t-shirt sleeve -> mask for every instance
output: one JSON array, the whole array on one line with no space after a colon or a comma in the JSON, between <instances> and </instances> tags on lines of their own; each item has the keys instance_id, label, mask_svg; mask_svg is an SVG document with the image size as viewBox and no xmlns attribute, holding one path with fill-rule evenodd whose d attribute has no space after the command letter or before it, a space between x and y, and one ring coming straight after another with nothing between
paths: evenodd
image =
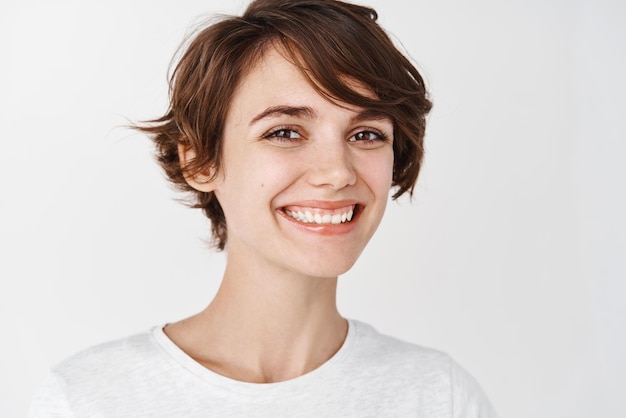
<instances>
[{"instance_id":1,"label":"t-shirt sleeve","mask_svg":"<svg viewBox=\"0 0 626 418\"><path fill-rule=\"evenodd\" d=\"M451 360L452 407L452 414L453 418L498 418L497 414L480 386L472 376L459 365L455 362Z\"/></svg>"},{"instance_id":2,"label":"t-shirt sleeve","mask_svg":"<svg viewBox=\"0 0 626 418\"><path fill-rule=\"evenodd\" d=\"M75 418L68 403L62 386L57 376L50 372L37 391L30 405L27 418Z\"/></svg>"}]
</instances>

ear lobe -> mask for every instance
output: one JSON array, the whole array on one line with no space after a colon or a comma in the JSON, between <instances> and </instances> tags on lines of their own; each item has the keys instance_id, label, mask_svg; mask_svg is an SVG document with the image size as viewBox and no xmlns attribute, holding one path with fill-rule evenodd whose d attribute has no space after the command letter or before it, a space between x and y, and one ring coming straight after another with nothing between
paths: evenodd
<instances>
[{"instance_id":1,"label":"ear lobe","mask_svg":"<svg viewBox=\"0 0 626 418\"><path fill-rule=\"evenodd\" d=\"M192 174L188 173L187 168L188 164L195 159L196 155L194 150L190 147L187 147L179 143L178 148L179 160L186 182L195 189L202 192L211 192L215 189L216 183L212 169L208 168L198 173Z\"/></svg>"}]
</instances>

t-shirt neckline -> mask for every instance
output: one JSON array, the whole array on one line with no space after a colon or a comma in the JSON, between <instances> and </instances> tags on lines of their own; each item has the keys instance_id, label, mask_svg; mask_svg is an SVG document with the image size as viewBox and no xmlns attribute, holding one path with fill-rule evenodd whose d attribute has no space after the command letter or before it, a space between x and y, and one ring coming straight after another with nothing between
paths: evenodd
<instances>
[{"instance_id":1,"label":"t-shirt neckline","mask_svg":"<svg viewBox=\"0 0 626 418\"><path fill-rule=\"evenodd\" d=\"M206 383L234 392L250 394L269 394L277 391L293 389L301 385L310 386L311 382L318 380L325 381L329 375L336 374L355 344L358 332L358 322L347 318L348 326L348 332L342 345L336 353L324 363L315 369L305 374L286 381L271 383L255 383L240 381L224 376L207 368L192 358L175 344L163 331L165 325L155 327L152 331L152 337L155 343L170 359Z\"/></svg>"}]
</instances>

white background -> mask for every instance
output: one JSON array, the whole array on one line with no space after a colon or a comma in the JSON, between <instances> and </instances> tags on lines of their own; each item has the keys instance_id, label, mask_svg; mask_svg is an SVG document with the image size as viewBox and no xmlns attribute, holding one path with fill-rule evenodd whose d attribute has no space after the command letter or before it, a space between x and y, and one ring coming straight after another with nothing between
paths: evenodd
<instances>
[{"instance_id":1,"label":"white background","mask_svg":"<svg viewBox=\"0 0 626 418\"><path fill-rule=\"evenodd\" d=\"M400 39L427 79L435 106L429 120L426 163L413 202L392 203L378 233L354 269L340 281L339 305L344 315L373 323L381 331L449 352L479 380L503 418L626 417L626 343L625 188L626 32L625 4L618 0L405 1L367 0L379 10L381 23ZM32 393L47 368L82 348L190 315L206 306L218 284L225 259L207 249L208 224L198 212L179 205L152 158L149 140L123 127L129 121L159 116L166 106L166 71L171 57L191 24L214 12L242 12L243 1L0 1L0 316L2 323L0 350L0 417L23 417Z\"/></svg>"}]
</instances>

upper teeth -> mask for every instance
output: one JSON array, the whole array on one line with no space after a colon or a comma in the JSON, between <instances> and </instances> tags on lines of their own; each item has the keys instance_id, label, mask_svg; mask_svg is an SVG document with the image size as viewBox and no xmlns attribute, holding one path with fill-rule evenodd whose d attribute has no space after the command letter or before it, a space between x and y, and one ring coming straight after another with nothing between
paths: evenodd
<instances>
[{"instance_id":1,"label":"upper teeth","mask_svg":"<svg viewBox=\"0 0 626 418\"><path fill-rule=\"evenodd\" d=\"M331 214L327 213L314 213L308 210L297 211L293 210L285 210L285 213L289 216L301 222L307 223L326 224L338 224L351 221L353 214L353 207L343 212Z\"/></svg>"}]
</instances>

